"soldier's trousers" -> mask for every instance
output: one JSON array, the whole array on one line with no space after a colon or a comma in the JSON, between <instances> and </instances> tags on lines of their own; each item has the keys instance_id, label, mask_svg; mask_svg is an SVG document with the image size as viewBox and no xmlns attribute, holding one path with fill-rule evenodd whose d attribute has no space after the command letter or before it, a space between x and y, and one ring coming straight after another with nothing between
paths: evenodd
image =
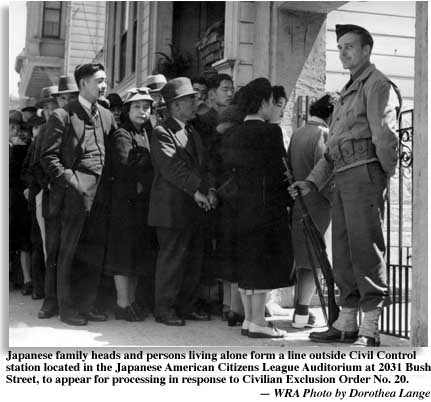
<instances>
[{"instance_id":1,"label":"soldier's trousers","mask_svg":"<svg viewBox=\"0 0 431 402\"><path fill-rule=\"evenodd\" d=\"M385 246L382 227L384 212L384 197L387 190L387 177L378 162L373 162L368 164L354 167L334 175L333 205L331 210L332 230L333 264L336 284L340 290L340 306L345 307L361 307L362 311L369 311L383 306L388 296L388 291L386 273L386 265L384 260Z\"/></svg>"}]
</instances>

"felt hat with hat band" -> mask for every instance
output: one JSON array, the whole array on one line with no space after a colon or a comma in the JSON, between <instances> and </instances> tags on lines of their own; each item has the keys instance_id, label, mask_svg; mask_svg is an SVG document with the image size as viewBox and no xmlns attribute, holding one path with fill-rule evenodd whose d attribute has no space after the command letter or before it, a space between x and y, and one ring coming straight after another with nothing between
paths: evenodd
<instances>
[{"instance_id":1,"label":"felt hat with hat band","mask_svg":"<svg viewBox=\"0 0 431 402\"><path fill-rule=\"evenodd\" d=\"M163 88L162 87L161 93L164 99L167 103L185 96L194 95L198 92L194 90L190 79L185 77L179 77L171 80L167 82Z\"/></svg>"},{"instance_id":2,"label":"felt hat with hat band","mask_svg":"<svg viewBox=\"0 0 431 402\"><path fill-rule=\"evenodd\" d=\"M58 91L55 93L53 93L53 96L58 96L62 94L73 93L78 93L79 91L78 87L73 77L68 75L64 75L59 77L58 86Z\"/></svg>"},{"instance_id":3,"label":"felt hat with hat band","mask_svg":"<svg viewBox=\"0 0 431 402\"><path fill-rule=\"evenodd\" d=\"M37 109L37 107L33 106L28 106L23 108L22 107L21 112L29 112L36 113Z\"/></svg>"},{"instance_id":4,"label":"felt hat with hat band","mask_svg":"<svg viewBox=\"0 0 431 402\"><path fill-rule=\"evenodd\" d=\"M361 33L362 34L366 44L370 45L371 49L373 46L373 39L369 31L364 28L360 26L351 24L347 24L341 25L342 24L337 24L336 26L335 24L335 29L337 41L344 35L351 32Z\"/></svg>"},{"instance_id":5,"label":"felt hat with hat band","mask_svg":"<svg viewBox=\"0 0 431 402\"><path fill-rule=\"evenodd\" d=\"M123 102L123 104L125 104L136 101L147 101L152 102L155 100L151 97L150 93L150 89L146 87L141 87L139 88L134 88L128 91L128 92Z\"/></svg>"},{"instance_id":6,"label":"felt hat with hat band","mask_svg":"<svg viewBox=\"0 0 431 402\"><path fill-rule=\"evenodd\" d=\"M146 79L144 85L150 89L150 92L153 92L160 91L167 82L166 77L162 74L157 74L155 75L149 75Z\"/></svg>"}]
</instances>

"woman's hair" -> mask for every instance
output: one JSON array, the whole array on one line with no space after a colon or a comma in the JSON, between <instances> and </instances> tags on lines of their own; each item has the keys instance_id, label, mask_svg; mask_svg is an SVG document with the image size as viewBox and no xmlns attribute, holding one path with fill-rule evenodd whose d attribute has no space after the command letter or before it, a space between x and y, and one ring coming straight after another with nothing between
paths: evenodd
<instances>
[{"instance_id":1,"label":"woman's hair","mask_svg":"<svg viewBox=\"0 0 431 402\"><path fill-rule=\"evenodd\" d=\"M311 116L315 116L325 120L330 117L333 112L335 104L337 99L334 95L330 94L325 94L324 96L318 99L310 105L309 109L309 113Z\"/></svg>"},{"instance_id":2,"label":"woman's hair","mask_svg":"<svg viewBox=\"0 0 431 402\"><path fill-rule=\"evenodd\" d=\"M287 96L285 90L283 86L273 86L272 88L273 102L275 103L279 102L280 99L283 98L287 100Z\"/></svg>"},{"instance_id":3,"label":"woman's hair","mask_svg":"<svg viewBox=\"0 0 431 402\"><path fill-rule=\"evenodd\" d=\"M267 101L271 98L272 92L272 88L270 82L265 78L257 78L248 83L245 87L241 88L237 93L237 98L236 100L239 107L246 115L250 114L254 114L258 112L260 108L263 101Z\"/></svg>"}]
</instances>

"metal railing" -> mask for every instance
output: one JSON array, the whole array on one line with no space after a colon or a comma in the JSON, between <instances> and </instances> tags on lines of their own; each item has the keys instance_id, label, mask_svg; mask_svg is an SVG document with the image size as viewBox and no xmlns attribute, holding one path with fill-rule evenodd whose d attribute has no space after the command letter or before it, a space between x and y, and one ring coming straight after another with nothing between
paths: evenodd
<instances>
[{"instance_id":1,"label":"metal railing","mask_svg":"<svg viewBox=\"0 0 431 402\"><path fill-rule=\"evenodd\" d=\"M380 329L382 333L404 338L410 338L410 328L411 302L410 304L412 265L412 249L411 244L412 226L412 140L414 131L413 118L413 110L406 110L401 113L398 131L399 160L396 175L391 180L388 187L388 197L386 205L386 238L387 250L386 254L387 272L387 278L390 289L390 302L384 307L380 322Z\"/></svg>"}]
</instances>

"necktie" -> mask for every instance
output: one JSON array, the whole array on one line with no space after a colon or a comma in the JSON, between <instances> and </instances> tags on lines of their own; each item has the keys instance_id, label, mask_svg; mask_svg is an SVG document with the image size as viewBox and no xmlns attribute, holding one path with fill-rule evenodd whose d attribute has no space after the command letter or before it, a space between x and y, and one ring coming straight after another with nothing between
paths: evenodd
<instances>
[{"instance_id":1,"label":"necktie","mask_svg":"<svg viewBox=\"0 0 431 402\"><path fill-rule=\"evenodd\" d=\"M96 103L93 103L91 106L91 110L90 108L91 113L91 117L94 121L95 120L97 119L98 109Z\"/></svg>"}]
</instances>

